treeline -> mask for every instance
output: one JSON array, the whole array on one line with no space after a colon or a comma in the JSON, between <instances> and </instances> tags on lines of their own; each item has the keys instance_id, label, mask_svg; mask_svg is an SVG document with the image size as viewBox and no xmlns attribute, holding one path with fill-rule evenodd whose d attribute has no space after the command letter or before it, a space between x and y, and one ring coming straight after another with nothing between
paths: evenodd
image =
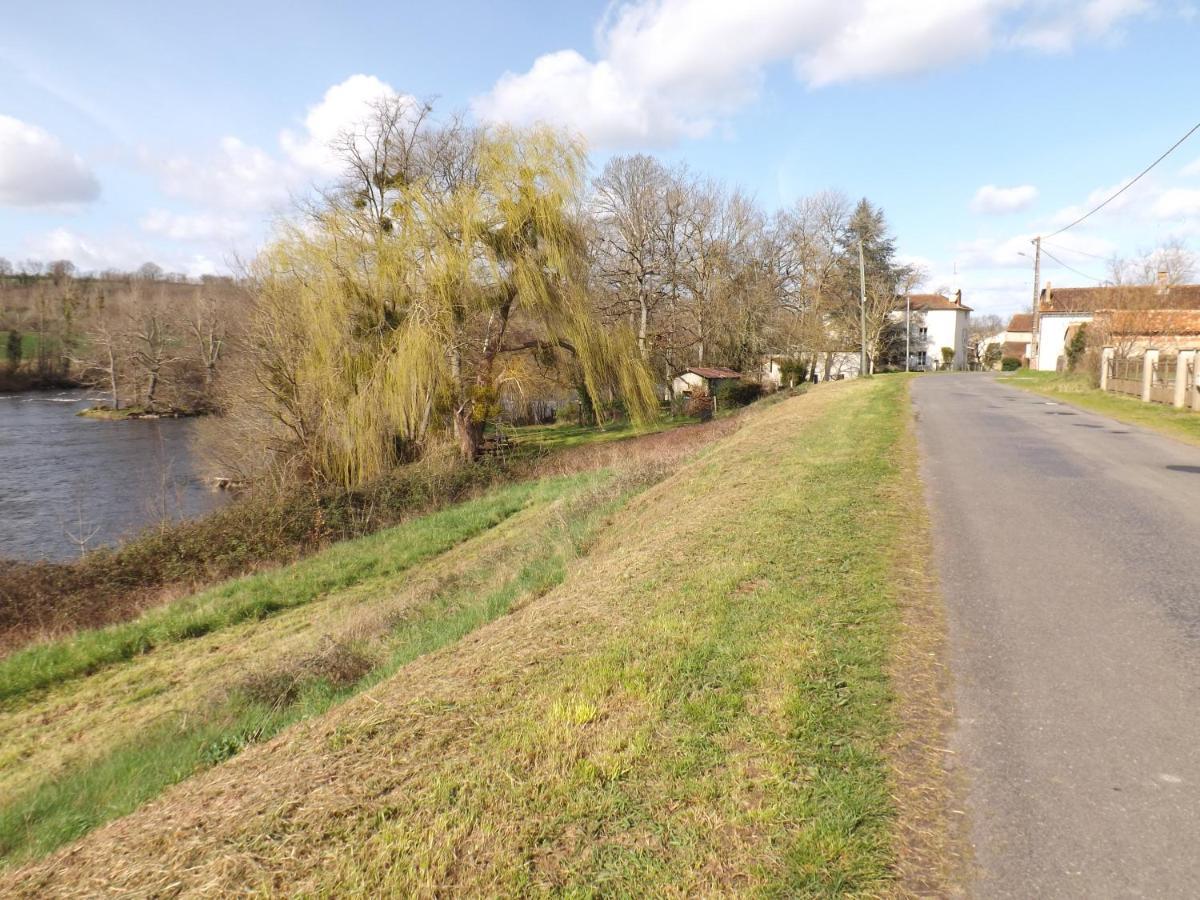
<instances>
[{"instance_id":1,"label":"treeline","mask_svg":"<svg viewBox=\"0 0 1200 900\"><path fill-rule=\"evenodd\" d=\"M228 464L245 474L354 487L423 452L429 441L452 436L467 460L479 456L488 427L512 400L570 389L593 415L622 414L639 423L654 417L677 375L694 365L727 366L758 380L768 359L807 374L834 352L858 348L862 315L872 360L887 364L897 295L915 285L920 273L899 263L883 212L866 200L855 204L836 192L820 192L771 215L745 193L643 155L614 158L591 180L583 146L553 130L473 127L457 119L436 122L429 106L399 100L381 103L370 121L338 141L346 176L282 230L253 266L256 311L246 330L244 369L229 377ZM866 264L866 304L860 304L859 248Z\"/></svg>"},{"instance_id":2,"label":"treeline","mask_svg":"<svg viewBox=\"0 0 1200 900\"><path fill-rule=\"evenodd\" d=\"M107 272L97 275L79 275L69 261L23 263L16 271L5 259L0 263L0 389L17 389L86 385L97 389L111 409L194 413L212 410L217 402L217 376L228 356L231 340L250 313L250 292L229 277L207 276L194 281L166 273L150 262L134 273Z\"/></svg>"}]
</instances>

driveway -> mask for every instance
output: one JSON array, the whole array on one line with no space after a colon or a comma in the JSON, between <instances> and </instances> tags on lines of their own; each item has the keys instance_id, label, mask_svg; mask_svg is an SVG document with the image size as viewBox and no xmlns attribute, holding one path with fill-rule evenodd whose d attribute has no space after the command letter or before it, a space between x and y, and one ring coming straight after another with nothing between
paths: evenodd
<instances>
[{"instance_id":1,"label":"driveway","mask_svg":"<svg viewBox=\"0 0 1200 900\"><path fill-rule=\"evenodd\" d=\"M970 892L977 897L1200 897L1200 449L1009 387L990 375L923 376L912 384L928 497L933 513L935 557L946 602L958 724L951 746L963 782L975 870Z\"/></svg>"}]
</instances>

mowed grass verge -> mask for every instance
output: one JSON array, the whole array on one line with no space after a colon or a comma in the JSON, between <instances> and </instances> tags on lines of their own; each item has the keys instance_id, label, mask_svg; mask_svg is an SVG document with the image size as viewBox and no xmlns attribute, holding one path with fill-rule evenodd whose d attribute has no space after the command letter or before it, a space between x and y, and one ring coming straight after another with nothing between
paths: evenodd
<instances>
[{"instance_id":1,"label":"mowed grass verge","mask_svg":"<svg viewBox=\"0 0 1200 900\"><path fill-rule=\"evenodd\" d=\"M1000 378L1001 383L1057 399L1129 424L1141 426L1191 444L1200 445L1200 413L1156 403L1145 403L1136 398L1101 391L1093 386L1089 376L1022 370Z\"/></svg>"},{"instance_id":2,"label":"mowed grass verge","mask_svg":"<svg viewBox=\"0 0 1200 900\"><path fill-rule=\"evenodd\" d=\"M192 639L247 620L259 620L370 578L399 574L416 563L443 552L462 541L489 528L521 509L538 489L536 481L500 489L481 497L355 541L342 542L292 565L229 581L191 597L150 611L132 621L34 645L0 659L0 703L66 679L91 674L104 667L176 642Z\"/></svg>"},{"instance_id":3,"label":"mowed grass verge","mask_svg":"<svg viewBox=\"0 0 1200 900\"><path fill-rule=\"evenodd\" d=\"M906 378L830 385L764 409L695 462L616 509L556 585L457 641L407 662L370 690L218 765L47 860L4 874L0 893L81 897L96 893L252 892L333 896L483 895L537 893L689 896L752 893L774 896L879 895L894 886L897 843L892 769L886 754L898 727L887 672L900 629L899 605L906 581L896 571L912 564L906 539L914 479L907 427Z\"/></svg>"},{"instance_id":4,"label":"mowed grass verge","mask_svg":"<svg viewBox=\"0 0 1200 900\"><path fill-rule=\"evenodd\" d=\"M230 614L245 608L236 597L262 592L262 579L241 579L215 592L222 604L186 600L151 617L156 624L166 614L209 610L208 622L220 624L182 646L166 640L98 675L60 682L54 690L7 700L1 709L0 862L9 863L45 853L136 807L166 787L271 737L292 722L324 711L376 683L415 657L448 644L562 581L568 560L582 551L608 511L645 486L644 476L602 472L548 479L516 490L508 487L465 505L462 516L433 515L372 537L349 542L294 567L271 574L266 582L307 587L292 603L272 609L272 620ZM468 521L488 530L419 566L413 555L427 555L431 542L417 540L437 533L443 543L462 538L461 523ZM342 574L339 584L331 585L327 574L335 559Z\"/></svg>"}]
</instances>

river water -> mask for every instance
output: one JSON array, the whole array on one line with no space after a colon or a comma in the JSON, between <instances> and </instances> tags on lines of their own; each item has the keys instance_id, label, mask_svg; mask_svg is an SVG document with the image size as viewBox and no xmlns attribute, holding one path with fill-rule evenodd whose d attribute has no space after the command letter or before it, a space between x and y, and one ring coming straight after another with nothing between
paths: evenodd
<instances>
[{"instance_id":1,"label":"river water","mask_svg":"<svg viewBox=\"0 0 1200 900\"><path fill-rule=\"evenodd\" d=\"M79 537L87 538L88 548L114 543L166 518L193 517L212 510L225 501L226 495L211 490L200 477L193 442L196 423L188 418L107 422L78 417L75 413L93 403L84 391L0 394L0 558L65 560L79 556Z\"/></svg>"}]
</instances>

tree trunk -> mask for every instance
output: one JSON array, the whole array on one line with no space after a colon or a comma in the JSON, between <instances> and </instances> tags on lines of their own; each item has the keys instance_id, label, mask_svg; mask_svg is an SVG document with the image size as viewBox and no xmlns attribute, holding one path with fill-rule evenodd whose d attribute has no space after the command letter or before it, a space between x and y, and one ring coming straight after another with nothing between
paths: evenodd
<instances>
[{"instance_id":1,"label":"tree trunk","mask_svg":"<svg viewBox=\"0 0 1200 900\"><path fill-rule=\"evenodd\" d=\"M483 438L484 423L475 420L471 410L468 406L455 412L455 431L459 444L460 452L464 460L468 462L474 462L478 460L481 454Z\"/></svg>"},{"instance_id":2,"label":"tree trunk","mask_svg":"<svg viewBox=\"0 0 1200 900\"><path fill-rule=\"evenodd\" d=\"M648 326L648 309L645 297L640 297L640 318L638 334L638 346L643 359L648 359L648 355L646 345Z\"/></svg>"}]
</instances>

